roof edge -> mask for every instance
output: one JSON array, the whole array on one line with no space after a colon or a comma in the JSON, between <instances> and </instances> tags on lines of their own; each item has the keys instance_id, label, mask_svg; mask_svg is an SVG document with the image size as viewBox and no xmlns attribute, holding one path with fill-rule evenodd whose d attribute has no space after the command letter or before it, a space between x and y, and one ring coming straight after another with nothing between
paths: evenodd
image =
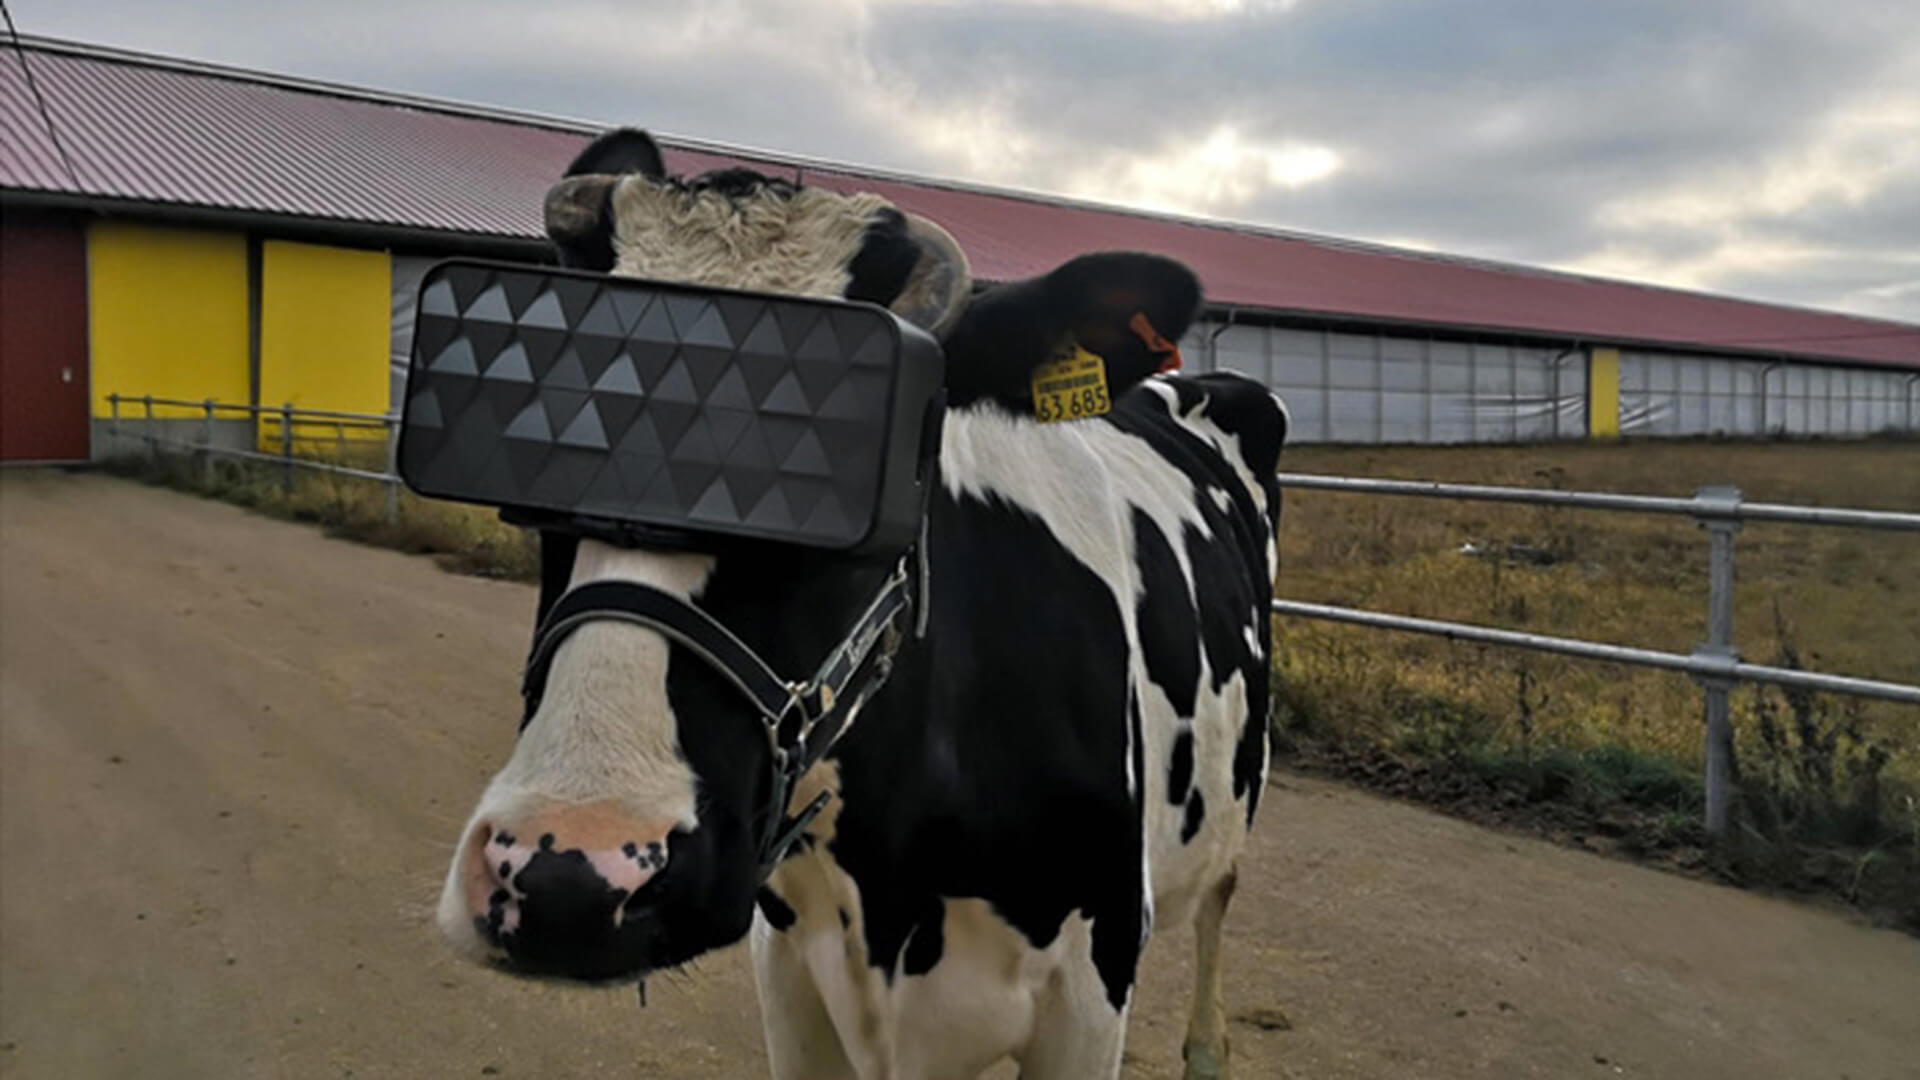
<instances>
[{"instance_id":1,"label":"roof edge","mask_svg":"<svg viewBox=\"0 0 1920 1080\"><path fill-rule=\"evenodd\" d=\"M514 255L541 261L552 252L547 240L528 236L471 232L203 204L120 198L92 194L0 187L0 206L30 210L63 211L176 223L190 227L223 228L375 246L418 246L469 253L486 252L497 256Z\"/></svg>"},{"instance_id":2,"label":"roof edge","mask_svg":"<svg viewBox=\"0 0 1920 1080\"><path fill-rule=\"evenodd\" d=\"M1285 240L1338 250L1503 274L1606 286L1822 317L1881 327L1895 333L1920 332L1920 323L1557 269L1479 257L1401 247L1369 241L1177 212L1156 211L1016 187L964 181L653 131L655 137L665 148L729 157L865 180L877 180L959 193L1212 230L1267 239ZM596 135L618 124L397 92L41 35L18 34L19 45L37 51L248 82L295 91L586 136Z\"/></svg>"}]
</instances>

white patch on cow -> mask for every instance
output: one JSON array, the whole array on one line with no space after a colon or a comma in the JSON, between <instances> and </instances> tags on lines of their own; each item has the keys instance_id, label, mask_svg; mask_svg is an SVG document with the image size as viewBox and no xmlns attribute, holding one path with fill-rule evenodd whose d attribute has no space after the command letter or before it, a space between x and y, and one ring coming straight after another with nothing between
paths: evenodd
<instances>
[{"instance_id":1,"label":"white patch on cow","mask_svg":"<svg viewBox=\"0 0 1920 1080\"><path fill-rule=\"evenodd\" d=\"M1224 514L1231 514L1233 510L1233 505L1231 496L1225 489L1217 487L1209 487L1208 493L1218 510Z\"/></svg>"},{"instance_id":2,"label":"white patch on cow","mask_svg":"<svg viewBox=\"0 0 1920 1080\"><path fill-rule=\"evenodd\" d=\"M473 955L478 945L462 884L465 845L481 825L505 826L554 807L608 803L637 822L658 822L689 831L696 827L696 778L679 748L676 721L667 698L668 645L660 633L627 623L595 620L578 628L555 652L544 697L535 716L522 733L509 760L487 787L461 836L442 895L438 921L448 940ZM713 570L715 559L708 555L644 552L582 540L576 559L571 585L608 579L644 583L687 600L698 595Z\"/></svg>"},{"instance_id":3,"label":"white patch on cow","mask_svg":"<svg viewBox=\"0 0 1920 1080\"><path fill-rule=\"evenodd\" d=\"M684 830L696 827L694 777L678 745L677 727L667 696L668 643L660 633L627 623L603 620L585 623L561 644L553 657L544 701L517 743L514 754L483 797L481 808L531 802L585 804L616 795L620 808L640 821L671 821ZM569 587L596 581L625 581L646 584L686 600L698 596L715 564L711 555L647 552L582 541Z\"/></svg>"},{"instance_id":4,"label":"white patch on cow","mask_svg":"<svg viewBox=\"0 0 1920 1080\"><path fill-rule=\"evenodd\" d=\"M616 274L810 297L842 297L850 279L850 266L874 217L892 204L872 193L842 194L819 188L800 188L789 196L770 193L735 199L715 191L690 189L633 174L621 180L612 197Z\"/></svg>"}]
</instances>

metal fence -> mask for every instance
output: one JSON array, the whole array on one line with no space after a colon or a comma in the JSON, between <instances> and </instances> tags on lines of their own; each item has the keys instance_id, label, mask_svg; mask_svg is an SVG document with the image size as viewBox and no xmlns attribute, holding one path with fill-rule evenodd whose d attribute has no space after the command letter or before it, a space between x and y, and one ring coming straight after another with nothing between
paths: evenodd
<instances>
[{"instance_id":1,"label":"metal fence","mask_svg":"<svg viewBox=\"0 0 1920 1080\"><path fill-rule=\"evenodd\" d=\"M1705 827L1712 834L1725 832L1731 793L1732 733L1728 693L1736 682L1760 682L1920 705L1920 687L1742 662L1732 642L1734 590L1734 537L1746 520L1920 532L1920 514L1746 502L1735 487L1704 487L1692 499L1282 473L1277 479L1283 488L1531 504L1690 517L1711 535L1707 637L1690 655L1280 599L1271 602L1275 614L1355 624L1682 672L1695 676L1704 689L1706 785Z\"/></svg>"},{"instance_id":2,"label":"metal fence","mask_svg":"<svg viewBox=\"0 0 1920 1080\"><path fill-rule=\"evenodd\" d=\"M1748 663L1740 660L1732 640L1735 534L1749 521L1920 532L1920 514L1747 502L1734 487L1704 487L1691 498L1664 497L1280 473L1277 478L1282 488L1512 503L1689 517L1711 534L1707 639L1687 654L1288 600L1272 601L1274 613L1662 669L1692 675L1704 688L1707 830L1717 834L1725 831L1731 794L1732 733L1728 693L1736 682L1764 683L1920 705L1920 686ZM297 469L356 477L387 486L387 515L395 516L401 483L396 466L398 420L396 416L198 401L112 394L109 398L114 446L121 447L125 423L142 425L133 441L155 455L161 446L193 452L209 464L216 455L272 463L283 468L283 482L291 489ZM384 445L385 469L372 471L297 453L297 444L333 445L343 459L355 444L366 445L375 431ZM218 417L236 414L253 422L247 449L216 445L213 428ZM181 410L200 421L198 438L181 438L160 434L158 423L179 424ZM256 450L270 432L276 438L278 453ZM155 416L156 407L177 412L171 420ZM303 430L330 433L331 439L299 434Z\"/></svg>"},{"instance_id":3,"label":"metal fence","mask_svg":"<svg viewBox=\"0 0 1920 1080\"><path fill-rule=\"evenodd\" d=\"M197 401L143 395L130 396L108 394L110 443L117 453L132 443L156 457L161 447L190 452L210 471L216 456L274 464L282 470L282 484L291 491L299 469L348 476L386 485L386 517L396 519L402 482L397 473L399 416L297 408L290 403L278 407L222 403L210 398ZM245 446L224 445L216 439L216 424L235 416L247 424ZM378 445L385 466L378 471L345 464L347 458ZM317 455L330 447L338 460L329 461ZM129 438L125 429L136 422L139 432ZM259 450L265 444L277 445L277 453ZM171 411L172 416L156 416L156 408Z\"/></svg>"}]
</instances>

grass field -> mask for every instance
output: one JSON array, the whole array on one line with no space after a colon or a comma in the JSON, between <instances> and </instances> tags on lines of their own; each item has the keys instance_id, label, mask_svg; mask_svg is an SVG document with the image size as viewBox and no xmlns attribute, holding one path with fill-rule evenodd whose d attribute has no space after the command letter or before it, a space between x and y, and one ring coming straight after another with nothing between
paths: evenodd
<instances>
[{"instance_id":1,"label":"grass field","mask_svg":"<svg viewBox=\"0 0 1920 1080\"><path fill-rule=\"evenodd\" d=\"M1485 781L1485 796L1583 803L1597 821L1623 806L1635 812L1639 846L1696 842L1702 734L1700 689L1686 676L1300 619L1278 623L1279 728L1296 752L1395 758L1447 774L1441 789L1463 777ZM1705 637L1708 537L1689 520L1581 510L1292 490L1284 506L1279 596L1684 652ZM1838 876L1843 894L1910 879L1893 864L1920 865L1920 708L1743 686L1733 698L1742 798L1738 841L1801 870L1745 862L1745 872L1758 879ZM1685 496L1705 484L1734 484L1749 500L1920 511L1920 443L1886 443L1652 443L1454 448L1292 448L1282 458L1286 471ZM1736 644L1746 659L1920 685L1920 537L1905 533L1752 523L1736 538ZM1908 899L1900 918L1920 926L1920 899Z\"/></svg>"},{"instance_id":2,"label":"grass field","mask_svg":"<svg viewBox=\"0 0 1920 1080\"><path fill-rule=\"evenodd\" d=\"M1699 688L1680 675L1326 623L1282 619L1276 626L1277 723L1283 750L1299 761L1468 812L1528 823L1545 816L1576 836L1594 831L1639 854L1697 850L1702 723ZM1685 518L1291 490L1283 513L1279 596L1684 652L1705 636L1708 537ZM1736 841L1715 856L1728 877L1818 890L1866 905L1920 930L1920 708L1745 687L1733 695L1742 796ZM1920 511L1920 442L1866 443L1641 443L1441 448L1293 447L1282 458L1285 471L1687 496L1704 484L1734 484L1755 501ZM1920 685L1920 537L1910 534L1752 523L1737 536L1736 646L1750 659ZM382 488L359 481L306 473L290 494L275 475L220 464L212 474L178 461L159 478L297 519L316 521L347 537L437 556L453 570L529 579L537 566L532 542L485 510L404 497L390 522Z\"/></svg>"}]
</instances>

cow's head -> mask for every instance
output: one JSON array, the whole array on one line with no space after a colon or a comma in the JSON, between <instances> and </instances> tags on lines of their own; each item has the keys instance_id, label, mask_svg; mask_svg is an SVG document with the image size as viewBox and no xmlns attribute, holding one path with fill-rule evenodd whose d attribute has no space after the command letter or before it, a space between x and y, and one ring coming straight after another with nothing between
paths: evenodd
<instances>
[{"instance_id":1,"label":"cow's head","mask_svg":"<svg viewBox=\"0 0 1920 1080\"><path fill-rule=\"evenodd\" d=\"M687 649L639 625L599 620L572 632L555 651L539 706L463 832L441 897L439 927L458 951L518 973L595 980L641 975L741 939L750 924L759 884L758 827L771 808L770 751L760 718L739 690ZM547 197L547 229L568 265L654 279L878 303L941 336L947 349L949 399L958 406L1026 411L1031 369L1077 344L1106 358L1113 395L1162 366L1199 306L1198 282L1178 263L1145 255L1096 255L1074 260L1047 276L997 289L973 300L966 260L947 233L871 194L840 194L736 169L685 180L666 176L657 147L644 133L623 129L594 141ZM693 601L784 675L812 673L872 596L891 565L778 544L736 542L699 553L623 549L583 539L573 561L570 585L606 580L637 581Z\"/></svg>"}]
</instances>

